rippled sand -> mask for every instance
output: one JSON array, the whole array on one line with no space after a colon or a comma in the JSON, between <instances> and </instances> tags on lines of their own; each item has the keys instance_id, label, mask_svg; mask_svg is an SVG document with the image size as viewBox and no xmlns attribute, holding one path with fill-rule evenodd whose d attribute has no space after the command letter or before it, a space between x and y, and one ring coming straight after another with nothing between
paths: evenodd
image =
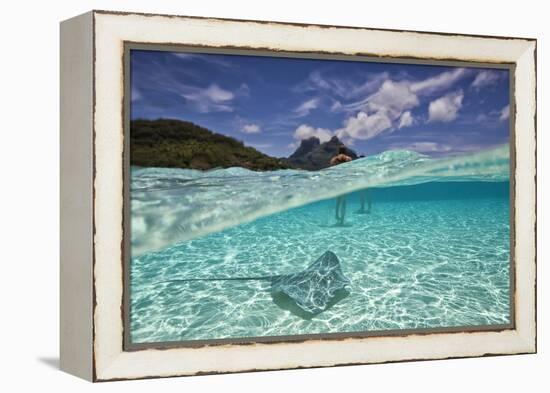
<instances>
[{"instance_id":1,"label":"rippled sand","mask_svg":"<svg viewBox=\"0 0 550 393\"><path fill-rule=\"evenodd\" d=\"M141 255L131 260L131 338L134 343L344 332L505 324L510 320L509 287L509 202L507 193L490 193L475 198L457 197L452 199L394 198L385 199L386 193L376 193L371 214L357 214L358 204L357 194L348 196L345 226L334 226L334 200L317 202L258 219L254 221L181 243L161 251ZM301 271L327 250L334 252L340 260L344 273L352 282L347 296L319 315L306 319L274 304L267 281L165 282L160 281L191 278L262 276ZM468 187L476 187L475 183L464 183L463 197L468 195Z\"/></svg>"}]
</instances>

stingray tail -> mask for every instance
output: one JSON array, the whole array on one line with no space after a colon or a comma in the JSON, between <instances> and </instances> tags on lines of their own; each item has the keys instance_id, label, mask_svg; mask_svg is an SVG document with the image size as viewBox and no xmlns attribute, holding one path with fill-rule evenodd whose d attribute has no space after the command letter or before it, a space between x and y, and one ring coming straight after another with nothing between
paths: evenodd
<instances>
[{"instance_id":1,"label":"stingray tail","mask_svg":"<svg viewBox=\"0 0 550 393\"><path fill-rule=\"evenodd\" d=\"M199 278L177 279L156 282L155 284L168 283L183 283L187 282L210 281L252 281L254 280L259 281L270 280L279 276L260 276L258 277L229 277Z\"/></svg>"}]
</instances>

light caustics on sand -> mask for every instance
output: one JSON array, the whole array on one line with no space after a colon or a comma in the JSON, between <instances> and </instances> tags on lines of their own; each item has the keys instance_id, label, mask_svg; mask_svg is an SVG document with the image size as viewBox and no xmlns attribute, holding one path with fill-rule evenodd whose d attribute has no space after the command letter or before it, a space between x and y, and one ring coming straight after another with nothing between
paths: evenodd
<instances>
[{"instance_id":1,"label":"light caustics on sand","mask_svg":"<svg viewBox=\"0 0 550 393\"><path fill-rule=\"evenodd\" d=\"M295 171L253 172L237 168L201 172L181 169L132 168L132 257L130 266L131 340L136 343L229 338L492 325L508 324L510 320L510 257L509 166L508 145L494 150L456 158L434 159L412 152L388 152L317 172ZM344 225L335 225L335 196L346 193L347 212ZM371 214L359 214L364 187L371 187L373 204Z\"/></svg>"},{"instance_id":2,"label":"light caustics on sand","mask_svg":"<svg viewBox=\"0 0 550 393\"><path fill-rule=\"evenodd\" d=\"M509 144L494 149L457 157L435 159L412 151L389 151L319 171L287 170L256 172L240 168L233 168L204 171L185 169L153 168L131 168L131 251L133 257L245 223L265 216L369 187L386 187L448 181L507 181L509 177Z\"/></svg>"},{"instance_id":3,"label":"light caustics on sand","mask_svg":"<svg viewBox=\"0 0 550 393\"><path fill-rule=\"evenodd\" d=\"M166 283L175 284L201 282L232 281L268 281L270 285L270 292L275 302L286 308L294 308L294 312L305 318L312 317L324 311L342 297L347 296L346 287L351 284L350 280L343 274L338 257L332 251L326 251L323 255L301 272L267 276L245 277L204 278L174 279L157 283L162 284Z\"/></svg>"}]
</instances>

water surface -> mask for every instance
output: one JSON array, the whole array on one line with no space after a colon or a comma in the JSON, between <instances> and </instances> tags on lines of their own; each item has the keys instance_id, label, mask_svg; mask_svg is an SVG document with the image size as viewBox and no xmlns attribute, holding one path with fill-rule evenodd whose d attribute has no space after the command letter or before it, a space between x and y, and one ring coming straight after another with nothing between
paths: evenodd
<instances>
[{"instance_id":1,"label":"water surface","mask_svg":"<svg viewBox=\"0 0 550 393\"><path fill-rule=\"evenodd\" d=\"M509 164L506 146L492 151L466 157L438 160L410 152L391 152L316 172L297 171L251 172L237 167L205 172L178 169L132 168L132 253L130 277L131 301L131 340L135 343L305 334L507 324L510 320ZM173 279L266 276L301 271L328 250L334 252L340 260L343 272L351 281L347 295L322 313L306 318L274 302L266 280L167 282ZM345 194L347 209L343 225L336 225L334 197ZM373 204L370 214L357 213L365 185L371 194Z\"/></svg>"}]
</instances>

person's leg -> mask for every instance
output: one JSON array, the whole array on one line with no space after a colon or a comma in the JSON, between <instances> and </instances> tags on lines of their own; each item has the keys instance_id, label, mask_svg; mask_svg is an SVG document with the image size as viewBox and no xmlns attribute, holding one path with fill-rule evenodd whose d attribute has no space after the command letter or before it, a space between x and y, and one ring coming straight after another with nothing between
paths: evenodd
<instances>
[{"instance_id":1,"label":"person's leg","mask_svg":"<svg viewBox=\"0 0 550 393\"><path fill-rule=\"evenodd\" d=\"M345 216L347 200L346 202L346 197L345 195L341 197L341 207L340 209L341 211L339 224L341 225L344 225Z\"/></svg>"},{"instance_id":2,"label":"person's leg","mask_svg":"<svg viewBox=\"0 0 550 393\"><path fill-rule=\"evenodd\" d=\"M371 189L367 189L366 192L366 196L367 200L368 208L367 212L369 213L371 212L372 202L372 191Z\"/></svg>"},{"instance_id":3,"label":"person's leg","mask_svg":"<svg viewBox=\"0 0 550 393\"><path fill-rule=\"evenodd\" d=\"M364 213L365 211L365 190L361 190L359 193L360 204L360 208L358 211L358 213Z\"/></svg>"},{"instance_id":4,"label":"person's leg","mask_svg":"<svg viewBox=\"0 0 550 393\"><path fill-rule=\"evenodd\" d=\"M340 212L341 198L340 196L336 198L335 216L336 221L338 221L340 220L340 216L339 214Z\"/></svg>"}]
</instances>

